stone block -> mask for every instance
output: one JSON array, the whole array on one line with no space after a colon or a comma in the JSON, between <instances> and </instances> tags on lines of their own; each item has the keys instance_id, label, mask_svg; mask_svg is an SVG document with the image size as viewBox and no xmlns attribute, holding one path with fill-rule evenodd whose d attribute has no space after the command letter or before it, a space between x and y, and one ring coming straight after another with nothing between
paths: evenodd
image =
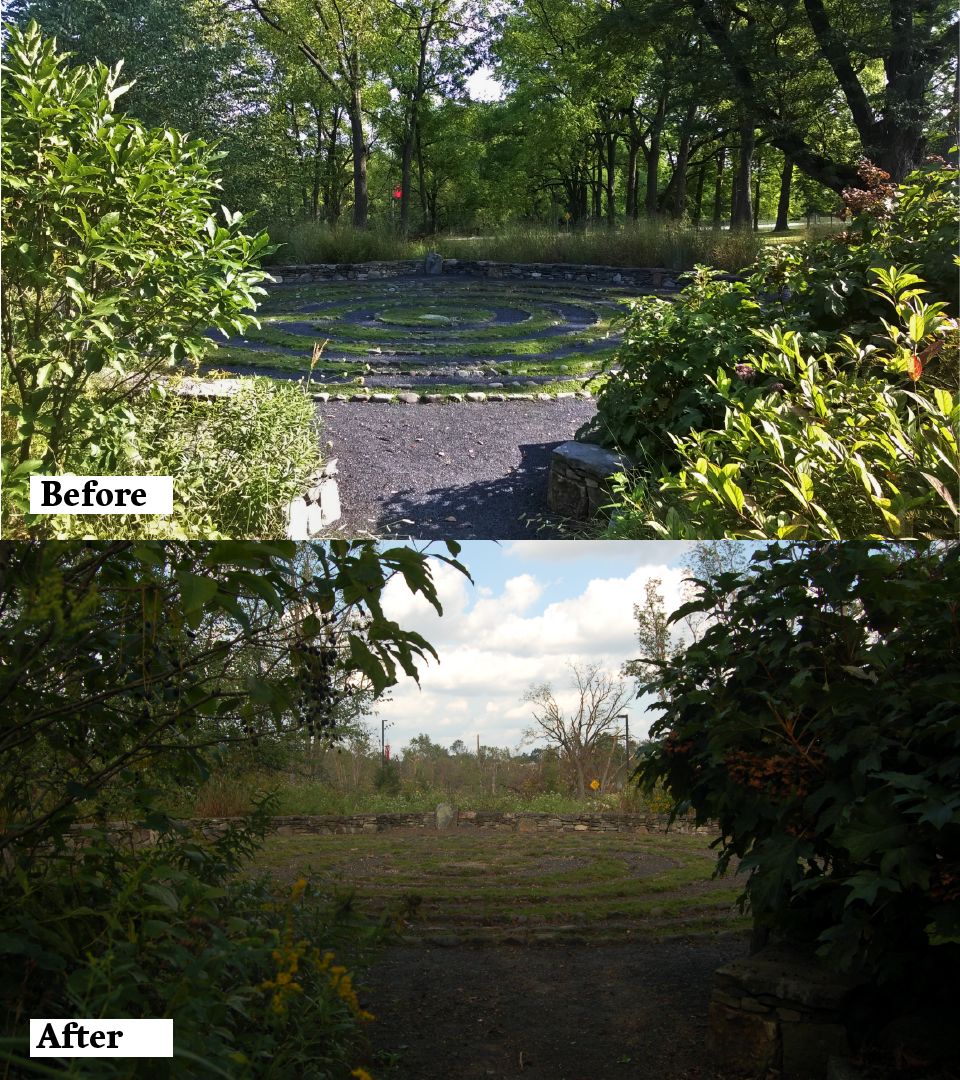
<instances>
[{"instance_id":1,"label":"stone block","mask_svg":"<svg viewBox=\"0 0 960 1080\"><path fill-rule=\"evenodd\" d=\"M537 828L536 820L531 818L521 818L518 823L518 831L526 833L535 832Z\"/></svg>"},{"instance_id":2,"label":"stone block","mask_svg":"<svg viewBox=\"0 0 960 1080\"><path fill-rule=\"evenodd\" d=\"M443 256L435 252L429 252L424 259L424 274L436 276L442 275L443 269Z\"/></svg>"},{"instance_id":3,"label":"stone block","mask_svg":"<svg viewBox=\"0 0 960 1080\"><path fill-rule=\"evenodd\" d=\"M308 539L308 505L303 497L292 500L286 509L285 538L294 541L304 541Z\"/></svg>"},{"instance_id":4,"label":"stone block","mask_svg":"<svg viewBox=\"0 0 960 1080\"><path fill-rule=\"evenodd\" d=\"M709 1011L709 1028L706 1045L715 1065L721 1069L735 1069L756 1074L772 1068L780 1068L781 1047L777 1022L765 1017L728 1008L717 1002L712 1002Z\"/></svg>"},{"instance_id":5,"label":"stone block","mask_svg":"<svg viewBox=\"0 0 960 1080\"><path fill-rule=\"evenodd\" d=\"M846 1057L850 1055L846 1029L842 1024L821 1024L813 1025L784 1023L780 1028L783 1054L782 1061L782 1073L784 1080L809 1080L813 1077L822 1077L826 1074L828 1059L832 1056Z\"/></svg>"},{"instance_id":6,"label":"stone block","mask_svg":"<svg viewBox=\"0 0 960 1080\"><path fill-rule=\"evenodd\" d=\"M398 395L398 398L400 402L408 404L416 404L420 400L419 395L411 392L405 392Z\"/></svg>"},{"instance_id":7,"label":"stone block","mask_svg":"<svg viewBox=\"0 0 960 1080\"><path fill-rule=\"evenodd\" d=\"M740 1006L745 1011L759 1014L772 1012L771 1008L750 997L743 997Z\"/></svg>"},{"instance_id":8,"label":"stone block","mask_svg":"<svg viewBox=\"0 0 960 1080\"><path fill-rule=\"evenodd\" d=\"M482 402L486 400L486 394L481 392L470 392L465 395L467 401L474 402Z\"/></svg>"},{"instance_id":9,"label":"stone block","mask_svg":"<svg viewBox=\"0 0 960 1080\"><path fill-rule=\"evenodd\" d=\"M577 520L586 520L589 514L589 499L586 487L575 479L563 474L557 469L551 467L548 477L547 506L554 513Z\"/></svg>"},{"instance_id":10,"label":"stone block","mask_svg":"<svg viewBox=\"0 0 960 1080\"><path fill-rule=\"evenodd\" d=\"M731 1008L739 1008L741 999L727 994L715 988L712 992L712 1000L716 1001Z\"/></svg>"},{"instance_id":11,"label":"stone block","mask_svg":"<svg viewBox=\"0 0 960 1080\"><path fill-rule=\"evenodd\" d=\"M841 1009L853 989L869 980L865 978L849 978L817 967L811 949L788 943L778 943L768 947L752 957L736 960L716 970L715 977L718 985L738 987L749 996L769 995L774 998L815 1009Z\"/></svg>"},{"instance_id":12,"label":"stone block","mask_svg":"<svg viewBox=\"0 0 960 1080\"><path fill-rule=\"evenodd\" d=\"M443 829L448 829L456 827L457 821L457 809L448 803L442 803L437 806L436 815L436 827L438 830Z\"/></svg>"},{"instance_id":13,"label":"stone block","mask_svg":"<svg viewBox=\"0 0 960 1080\"><path fill-rule=\"evenodd\" d=\"M455 947L459 946L463 943L461 938L455 935L436 935L426 939L433 945L443 947Z\"/></svg>"}]
</instances>

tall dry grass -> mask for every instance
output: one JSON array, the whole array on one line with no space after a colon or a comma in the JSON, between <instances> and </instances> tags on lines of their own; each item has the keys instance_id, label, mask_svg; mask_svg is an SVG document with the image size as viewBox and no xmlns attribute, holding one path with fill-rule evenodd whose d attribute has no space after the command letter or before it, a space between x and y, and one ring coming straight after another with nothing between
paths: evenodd
<instances>
[{"instance_id":1,"label":"tall dry grass","mask_svg":"<svg viewBox=\"0 0 960 1080\"><path fill-rule=\"evenodd\" d=\"M752 264L764 240L751 231L737 232L696 229L671 222L642 221L611 229L596 227L585 230L560 230L543 225L512 225L491 236L470 237L440 236L423 239L404 239L386 227L374 225L363 231L346 224L330 225L312 222L280 222L268 227L270 238L281 247L270 259L273 265L372 261L422 258L430 251L439 251L445 258L474 259L524 263L542 262L620 266L654 266L684 271L702 263L733 273Z\"/></svg>"}]
</instances>

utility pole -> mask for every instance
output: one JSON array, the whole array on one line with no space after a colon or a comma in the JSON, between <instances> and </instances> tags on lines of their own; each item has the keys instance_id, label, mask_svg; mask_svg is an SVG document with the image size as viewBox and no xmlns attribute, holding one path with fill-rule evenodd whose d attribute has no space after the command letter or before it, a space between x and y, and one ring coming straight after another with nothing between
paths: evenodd
<instances>
[{"instance_id":1,"label":"utility pole","mask_svg":"<svg viewBox=\"0 0 960 1080\"><path fill-rule=\"evenodd\" d=\"M630 757L629 734L629 719L627 711L617 715L617 719L625 719L625 739L627 764L629 764Z\"/></svg>"}]
</instances>

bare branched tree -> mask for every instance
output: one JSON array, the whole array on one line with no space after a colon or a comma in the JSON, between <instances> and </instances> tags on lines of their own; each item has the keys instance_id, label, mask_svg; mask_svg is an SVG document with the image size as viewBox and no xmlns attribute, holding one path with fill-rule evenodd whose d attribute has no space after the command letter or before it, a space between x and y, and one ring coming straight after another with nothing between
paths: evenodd
<instances>
[{"instance_id":1,"label":"bare branched tree","mask_svg":"<svg viewBox=\"0 0 960 1080\"><path fill-rule=\"evenodd\" d=\"M616 728L617 717L632 693L625 683L615 679L598 664L584 665L575 661L567 661L571 674L571 683L578 697L577 703L569 716L565 716L555 697L551 683L532 684L522 699L533 704L535 725L524 730L522 746L545 738L559 748L575 772L578 798L585 799L585 774L587 761L593 755L599 736Z\"/></svg>"}]
</instances>

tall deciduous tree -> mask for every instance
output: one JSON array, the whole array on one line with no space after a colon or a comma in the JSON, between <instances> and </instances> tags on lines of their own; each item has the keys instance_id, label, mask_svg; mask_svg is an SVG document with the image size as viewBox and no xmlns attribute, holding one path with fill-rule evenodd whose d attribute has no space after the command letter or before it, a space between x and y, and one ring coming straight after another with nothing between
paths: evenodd
<instances>
[{"instance_id":1,"label":"tall deciduous tree","mask_svg":"<svg viewBox=\"0 0 960 1080\"><path fill-rule=\"evenodd\" d=\"M386 17L385 4L378 0L250 0L250 8L274 34L266 38L275 49L293 48L310 64L318 76L342 99L349 118L353 156L354 196L354 225L365 229L368 220L369 200L367 177L368 145L365 127L364 101L367 90L382 74L385 62L382 34Z\"/></svg>"},{"instance_id":2,"label":"tall deciduous tree","mask_svg":"<svg viewBox=\"0 0 960 1080\"><path fill-rule=\"evenodd\" d=\"M574 691L575 703L568 716L557 701L551 683L532 684L522 699L532 704L535 724L523 731L524 745L544 738L563 752L574 772L578 798L583 799L586 794L585 773L588 761L595 749L599 738L617 727L617 717L632 694L627 685L613 678L598 665L585 665L570 660L571 684Z\"/></svg>"}]
</instances>

